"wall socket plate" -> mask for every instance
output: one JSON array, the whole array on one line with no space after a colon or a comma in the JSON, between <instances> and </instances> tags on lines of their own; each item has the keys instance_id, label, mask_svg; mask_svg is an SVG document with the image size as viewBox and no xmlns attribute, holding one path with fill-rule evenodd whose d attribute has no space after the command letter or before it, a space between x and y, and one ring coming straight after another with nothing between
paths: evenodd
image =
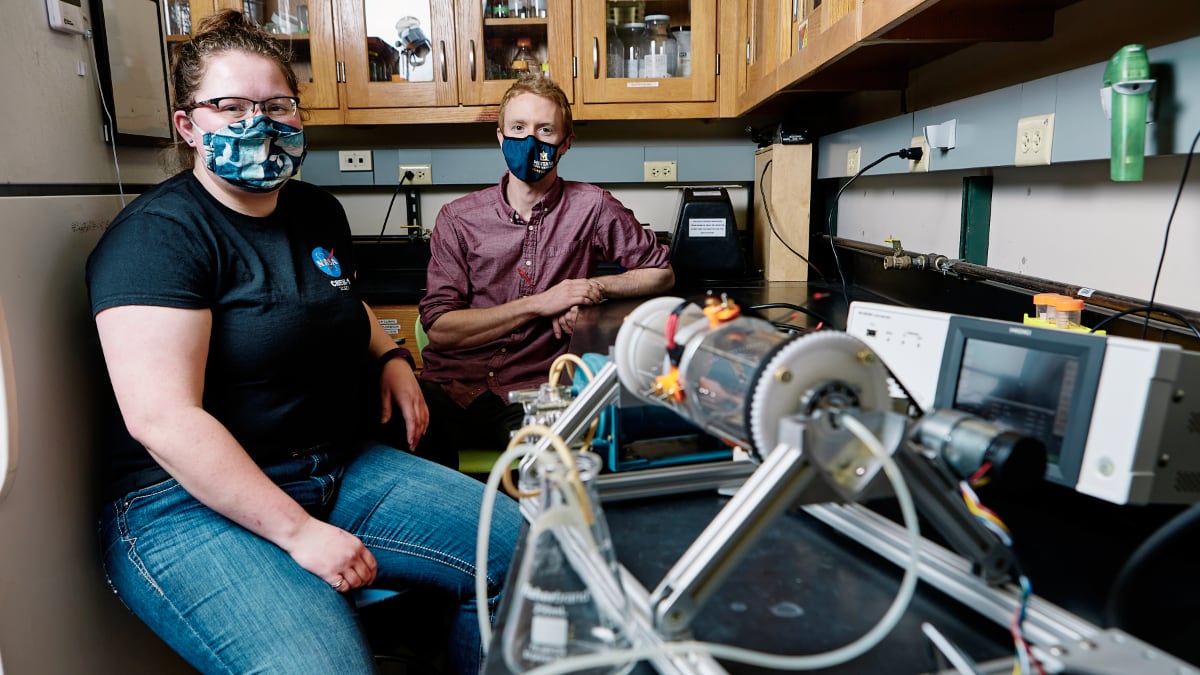
<instances>
[{"instance_id":1,"label":"wall socket plate","mask_svg":"<svg viewBox=\"0 0 1200 675\"><path fill-rule=\"evenodd\" d=\"M338 165L341 172L373 171L372 151L368 150L348 150L348 151L338 151Z\"/></svg>"},{"instance_id":2,"label":"wall socket plate","mask_svg":"<svg viewBox=\"0 0 1200 675\"><path fill-rule=\"evenodd\" d=\"M861 146L857 146L848 150L846 164L846 174L849 176L854 176L860 170L861 162Z\"/></svg>"},{"instance_id":3,"label":"wall socket plate","mask_svg":"<svg viewBox=\"0 0 1200 675\"><path fill-rule=\"evenodd\" d=\"M644 181L649 182L668 182L677 180L677 162L673 160L671 161L644 161Z\"/></svg>"},{"instance_id":4,"label":"wall socket plate","mask_svg":"<svg viewBox=\"0 0 1200 675\"><path fill-rule=\"evenodd\" d=\"M1054 113L1050 114L1020 118L1017 124L1015 155L1015 166L1027 166L1050 165L1053 137Z\"/></svg>"},{"instance_id":5,"label":"wall socket plate","mask_svg":"<svg viewBox=\"0 0 1200 675\"><path fill-rule=\"evenodd\" d=\"M431 164L403 164L399 166L399 177L403 179L405 172L410 170L413 174L413 178L405 183L411 185L432 185Z\"/></svg>"},{"instance_id":6,"label":"wall socket plate","mask_svg":"<svg viewBox=\"0 0 1200 675\"><path fill-rule=\"evenodd\" d=\"M930 149L929 145L923 135L919 136L913 136L909 147L920 147L923 152L920 160L908 160L908 167L909 172L929 172Z\"/></svg>"}]
</instances>

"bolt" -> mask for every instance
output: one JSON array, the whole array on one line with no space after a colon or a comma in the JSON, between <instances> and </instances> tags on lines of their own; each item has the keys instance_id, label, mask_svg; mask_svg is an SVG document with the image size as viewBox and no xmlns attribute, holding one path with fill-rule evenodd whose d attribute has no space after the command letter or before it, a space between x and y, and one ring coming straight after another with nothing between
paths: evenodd
<instances>
[{"instance_id":1,"label":"bolt","mask_svg":"<svg viewBox=\"0 0 1200 675\"><path fill-rule=\"evenodd\" d=\"M775 380L781 383L787 383L791 381L793 375L789 369L781 368L774 372Z\"/></svg>"},{"instance_id":2,"label":"bolt","mask_svg":"<svg viewBox=\"0 0 1200 675\"><path fill-rule=\"evenodd\" d=\"M876 356L874 352L868 349L862 349L857 352L856 356L861 363L869 365L875 362Z\"/></svg>"}]
</instances>

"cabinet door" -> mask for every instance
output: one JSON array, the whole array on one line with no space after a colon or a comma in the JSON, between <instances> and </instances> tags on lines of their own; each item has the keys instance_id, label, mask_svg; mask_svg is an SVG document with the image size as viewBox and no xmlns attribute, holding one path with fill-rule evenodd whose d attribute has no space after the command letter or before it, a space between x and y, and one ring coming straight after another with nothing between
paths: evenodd
<instances>
[{"instance_id":1,"label":"cabinet door","mask_svg":"<svg viewBox=\"0 0 1200 675\"><path fill-rule=\"evenodd\" d=\"M343 68L348 108L387 108L453 106L458 104L456 57L452 2L443 0L336 0L339 31L338 52Z\"/></svg>"},{"instance_id":2,"label":"cabinet door","mask_svg":"<svg viewBox=\"0 0 1200 675\"><path fill-rule=\"evenodd\" d=\"M167 0L169 42L185 41L190 38L190 30L185 32L181 25L196 29L202 20L222 9L237 9L290 48L293 55L292 65L297 77L302 109L338 109L337 74L334 47L332 0L191 0L185 3L191 11L186 20L179 20L172 5L177 4Z\"/></svg>"},{"instance_id":3,"label":"cabinet door","mask_svg":"<svg viewBox=\"0 0 1200 675\"><path fill-rule=\"evenodd\" d=\"M580 61L580 78L583 103L642 102L712 102L716 95L716 0L580 0L576 6L579 30L576 43ZM630 50L633 44L644 44L645 18L656 14L667 15L671 34L678 47L685 47L690 60L689 73L678 70L670 77L626 77L634 71L633 63L645 64L644 56L650 49ZM627 70L610 75L608 54L612 46L619 46ZM619 58L614 57L614 72ZM681 29L688 31L681 36Z\"/></svg>"},{"instance_id":4,"label":"cabinet door","mask_svg":"<svg viewBox=\"0 0 1200 675\"><path fill-rule=\"evenodd\" d=\"M759 101L775 91L775 73L782 51L780 42L787 37L780 24L791 25L780 21L784 3L791 4L790 0L745 0L745 33L743 37L744 57L741 75L738 79L739 99Z\"/></svg>"},{"instance_id":5,"label":"cabinet door","mask_svg":"<svg viewBox=\"0 0 1200 675\"><path fill-rule=\"evenodd\" d=\"M294 53L293 68L298 78L302 108L309 109L335 109L339 107L337 84L337 66L335 57L333 11L332 0L308 0L297 5L297 19L303 32L291 33L279 36L290 41Z\"/></svg>"},{"instance_id":6,"label":"cabinet door","mask_svg":"<svg viewBox=\"0 0 1200 675\"><path fill-rule=\"evenodd\" d=\"M571 0L503 0L504 10L499 9L498 0L456 0L456 30L460 67L459 88L461 102L465 105L496 105L522 69L521 63L513 69L520 43L524 43L535 59L522 67L532 72L543 72L560 84L569 99L573 99L572 75ZM508 10L510 4L515 6L514 10Z\"/></svg>"}]
</instances>

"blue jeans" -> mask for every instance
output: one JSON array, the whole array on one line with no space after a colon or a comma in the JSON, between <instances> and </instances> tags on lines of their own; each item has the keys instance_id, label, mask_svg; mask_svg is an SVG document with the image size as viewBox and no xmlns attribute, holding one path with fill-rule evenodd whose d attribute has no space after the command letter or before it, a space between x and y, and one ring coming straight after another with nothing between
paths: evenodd
<instances>
[{"instance_id":1,"label":"blue jeans","mask_svg":"<svg viewBox=\"0 0 1200 675\"><path fill-rule=\"evenodd\" d=\"M352 603L322 580L299 566L286 552L202 505L172 479L131 493L104 506L100 518L101 552L108 580L124 604L192 665L204 673L373 673L376 667ZM456 607L449 639L449 663L456 673L479 673L482 655L474 594L476 535L483 488L479 481L388 446L370 444L344 463L323 453L307 454L264 468L268 475L311 513L360 537L379 561L375 588L399 589L432 588ZM515 502L500 495L492 519L487 576L489 612L495 613L522 519Z\"/></svg>"}]
</instances>

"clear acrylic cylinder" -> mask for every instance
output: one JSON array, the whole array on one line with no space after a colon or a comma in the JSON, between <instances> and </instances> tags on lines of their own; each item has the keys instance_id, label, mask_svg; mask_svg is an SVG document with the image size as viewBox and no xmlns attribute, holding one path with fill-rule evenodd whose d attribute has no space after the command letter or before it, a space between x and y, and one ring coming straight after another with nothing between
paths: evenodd
<instances>
[{"instance_id":1,"label":"clear acrylic cylinder","mask_svg":"<svg viewBox=\"0 0 1200 675\"><path fill-rule=\"evenodd\" d=\"M668 317L683 301L673 297L660 297L642 304L627 316L615 341L613 357L621 382L626 389L643 400L668 407L711 434L748 448L751 436L746 417L747 403L762 373L760 367L777 348L795 338L775 329L770 322L758 318L742 317L712 327L700 308L691 302L680 312L674 336L676 344L684 346L678 366L683 395L682 401L665 401L654 393L656 378L663 373L667 356L666 326Z\"/></svg>"}]
</instances>

